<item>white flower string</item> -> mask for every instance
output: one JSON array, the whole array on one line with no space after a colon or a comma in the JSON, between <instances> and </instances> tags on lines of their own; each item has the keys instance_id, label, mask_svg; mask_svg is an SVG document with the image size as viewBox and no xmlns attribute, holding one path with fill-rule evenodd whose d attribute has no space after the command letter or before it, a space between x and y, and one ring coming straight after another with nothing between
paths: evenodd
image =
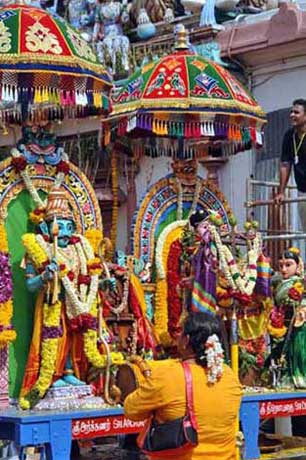
<instances>
[{"instance_id":1,"label":"white flower string","mask_svg":"<svg viewBox=\"0 0 306 460\"><path fill-rule=\"evenodd\" d=\"M178 197L177 202L177 220L182 220L183 212L183 190L181 182L178 178L176 178L177 196Z\"/></svg>"},{"instance_id":2,"label":"white flower string","mask_svg":"<svg viewBox=\"0 0 306 460\"><path fill-rule=\"evenodd\" d=\"M191 216L196 210L197 205L199 200L200 194L202 187L201 179L199 178L197 178L195 191L191 208L190 209L187 219L190 219Z\"/></svg>"},{"instance_id":3,"label":"white flower string","mask_svg":"<svg viewBox=\"0 0 306 460\"><path fill-rule=\"evenodd\" d=\"M128 304L129 286L129 281L130 277L129 272L128 272L123 275L123 290L122 295L121 302L117 307L111 306L110 305L110 310L115 316L119 317L122 312L123 314L124 309L126 308Z\"/></svg>"},{"instance_id":4,"label":"white flower string","mask_svg":"<svg viewBox=\"0 0 306 460\"><path fill-rule=\"evenodd\" d=\"M226 279L232 289L236 289L236 286L234 281L231 275L226 259L224 250L224 245L223 245L219 234L215 226L211 225L210 224L209 229L209 230L215 242L219 256L220 263L221 269L222 269Z\"/></svg>"},{"instance_id":5,"label":"white flower string","mask_svg":"<svg viewBox=\"0 0 306 460\"><path fill-rule=\"evenodd\" d=\"M97 297L98 287L98 275L92 275L90 284L89 293L85 302L83 302L79 299L77 291L75 287L66 275L62 278L62 282L66 292L68 298L66 302L67 308L67 315L69 319L71 319L83 313L89 313L93 303Z\"/></svg>"},{"instance_id":6,"label":"white flower string","mask_svg":"<svg viewBox=\"0 0 306 460\"><path fill-rule=\"evenodd\" d=\"M243 275L241 268L240 270L228 246L224 245L221 240L221 238L215 226L211 224L210 231L216 244L217 249L219 256L222 271L223 271L226 279L232 288L239 291L241 294L252 295L255 287L257 276L257 261L262 249L261 238L259 233L257 232L255 237L250 244L251 245L250 249L247 253L246 260L246 268Z\"/></svg>"},{"instance_id":7,"label":"white flower string","mask_svg":"<svg viewBox=\"0 0 306 460\"><path fill-rule=\"evenodd\" d=\"M66 303L67 315L69 319L71 319L83 313L89 313L93 303L97 297L98 289L98 275L91 275L91 279L88 292L87 285L85 294L82 289L78 290L75 284L78 280L70 281L67 275L62 278L62 283L67 295ZM88 275L87 261L93 258L93 252L87 245L86 249L82 246L85 239L79 235L73 235L80 238L81 242L76 244L76 252L78 257L81 262L81 275ZM41 235L36 235L36 241L47 256L50 261L52 258L52 246L46 242ZM57 262L60 264L65 262L60 253Z\"/></svg>"},{"instance_id":8,"label":"white flower string","mask_svg":"<svg viewBox=\"0 0 306 460\"><path fill-rule=\"evenodd\" d=\"M205 344L205 352L207 363L207 381L212 384L216 383L222 376L223 372L223 368L224 356L221 344L217 335L213 334L214 335L209 336Z\"/></svg>"}]
</instances>

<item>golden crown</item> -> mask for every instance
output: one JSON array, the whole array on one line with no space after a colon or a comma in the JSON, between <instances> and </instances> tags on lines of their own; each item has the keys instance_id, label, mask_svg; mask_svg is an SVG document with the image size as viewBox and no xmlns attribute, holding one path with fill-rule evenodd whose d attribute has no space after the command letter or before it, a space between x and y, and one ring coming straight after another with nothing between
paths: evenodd
<instances>
[{"instance_id":1,"label":"golden crown","mask_svg":"<svg viewBox=\"0 0 306 460\"><path fill-rule=\"evenodd\" d=\"M48 221L54 220L54 218L61 218L65 219L74 220L73 214L70 208L68 201L67 196L64 190L59 188L53 188L50 192L48 196L46 209L45 214L45 220Z\"/></svg>"}]
</instances>

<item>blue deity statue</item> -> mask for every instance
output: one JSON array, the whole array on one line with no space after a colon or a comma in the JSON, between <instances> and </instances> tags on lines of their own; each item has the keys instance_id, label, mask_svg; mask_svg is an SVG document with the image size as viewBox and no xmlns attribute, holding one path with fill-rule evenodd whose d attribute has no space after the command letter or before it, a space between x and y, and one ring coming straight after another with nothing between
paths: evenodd
<instances>
[{"instance_id":1,"label":"blue deity statue","mask_svg":"<svg viewBox=\"0 0 306 460\"><path fill-rule=\"evenodd\" d=\"M39 226L36 234L25 234L22 239L26 250L25 263L27 288L32 292L39 292L36 305L32 341L22 387L20 403L22 408L33 407L51 386L83 385L91 365L101 367L97 333L98 323L97 311L98 275L91 267L94 260L94 254L89 242L81 235L76 234L75 221L64 190L54 187L49 193L43 221Z\"/></svg>"}]
</instances>

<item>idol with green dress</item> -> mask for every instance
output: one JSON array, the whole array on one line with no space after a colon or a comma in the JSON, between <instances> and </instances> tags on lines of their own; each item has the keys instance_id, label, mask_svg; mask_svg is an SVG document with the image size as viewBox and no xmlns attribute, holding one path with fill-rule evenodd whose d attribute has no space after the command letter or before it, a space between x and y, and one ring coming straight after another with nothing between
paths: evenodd
<instances>
[{"instance_id":1,"label":"idol with green dress","mask_svg":"<svg viewBox=\"0 0 306 460\"><path fill-rule=\"evenodd\" d=\"M274 306L271 312L268 330L271 340L271 365L273 369L278 368L281 372L282 377L276 384L288 386L293 385L297 388L306 388L306 299L303 298L304 294L304 266L297 248L291 248L283 253L279 261L279 274L273 280L273 288Z\"/></svg>"}]
</instances>

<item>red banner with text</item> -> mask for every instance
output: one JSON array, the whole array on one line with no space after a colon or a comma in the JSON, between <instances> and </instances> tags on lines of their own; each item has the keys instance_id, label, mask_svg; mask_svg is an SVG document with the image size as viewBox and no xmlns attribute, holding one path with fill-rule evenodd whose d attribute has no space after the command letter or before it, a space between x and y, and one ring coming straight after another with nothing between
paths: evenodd
<instances>
[{"instance_id":1,"label":"red banner with text","mask_svg":"<svg viewBox=\"0 0 306 460\"><path fill-rule=\"evenodd\" d=\"M72 439L88 439L106 436L111 436L123 434L138 433L143 427L145 422L143 421L134 422L126 418L122 415L118 415L114 416L110 416L93 418L88 418L72 420Z\"/></svg>"},{"instance_id":2,"label":"red banner with text","mask_svg":"<svg viewBox=\"0 0 306 460\"><path fill-rule=\"evenodd\" d=\"M260 414L260 418L265 419L277 417L297 416L306 415L306 398L300 398L298 399L274 400L261 402L259 408Z\"/></svg>"}]
</instances>

